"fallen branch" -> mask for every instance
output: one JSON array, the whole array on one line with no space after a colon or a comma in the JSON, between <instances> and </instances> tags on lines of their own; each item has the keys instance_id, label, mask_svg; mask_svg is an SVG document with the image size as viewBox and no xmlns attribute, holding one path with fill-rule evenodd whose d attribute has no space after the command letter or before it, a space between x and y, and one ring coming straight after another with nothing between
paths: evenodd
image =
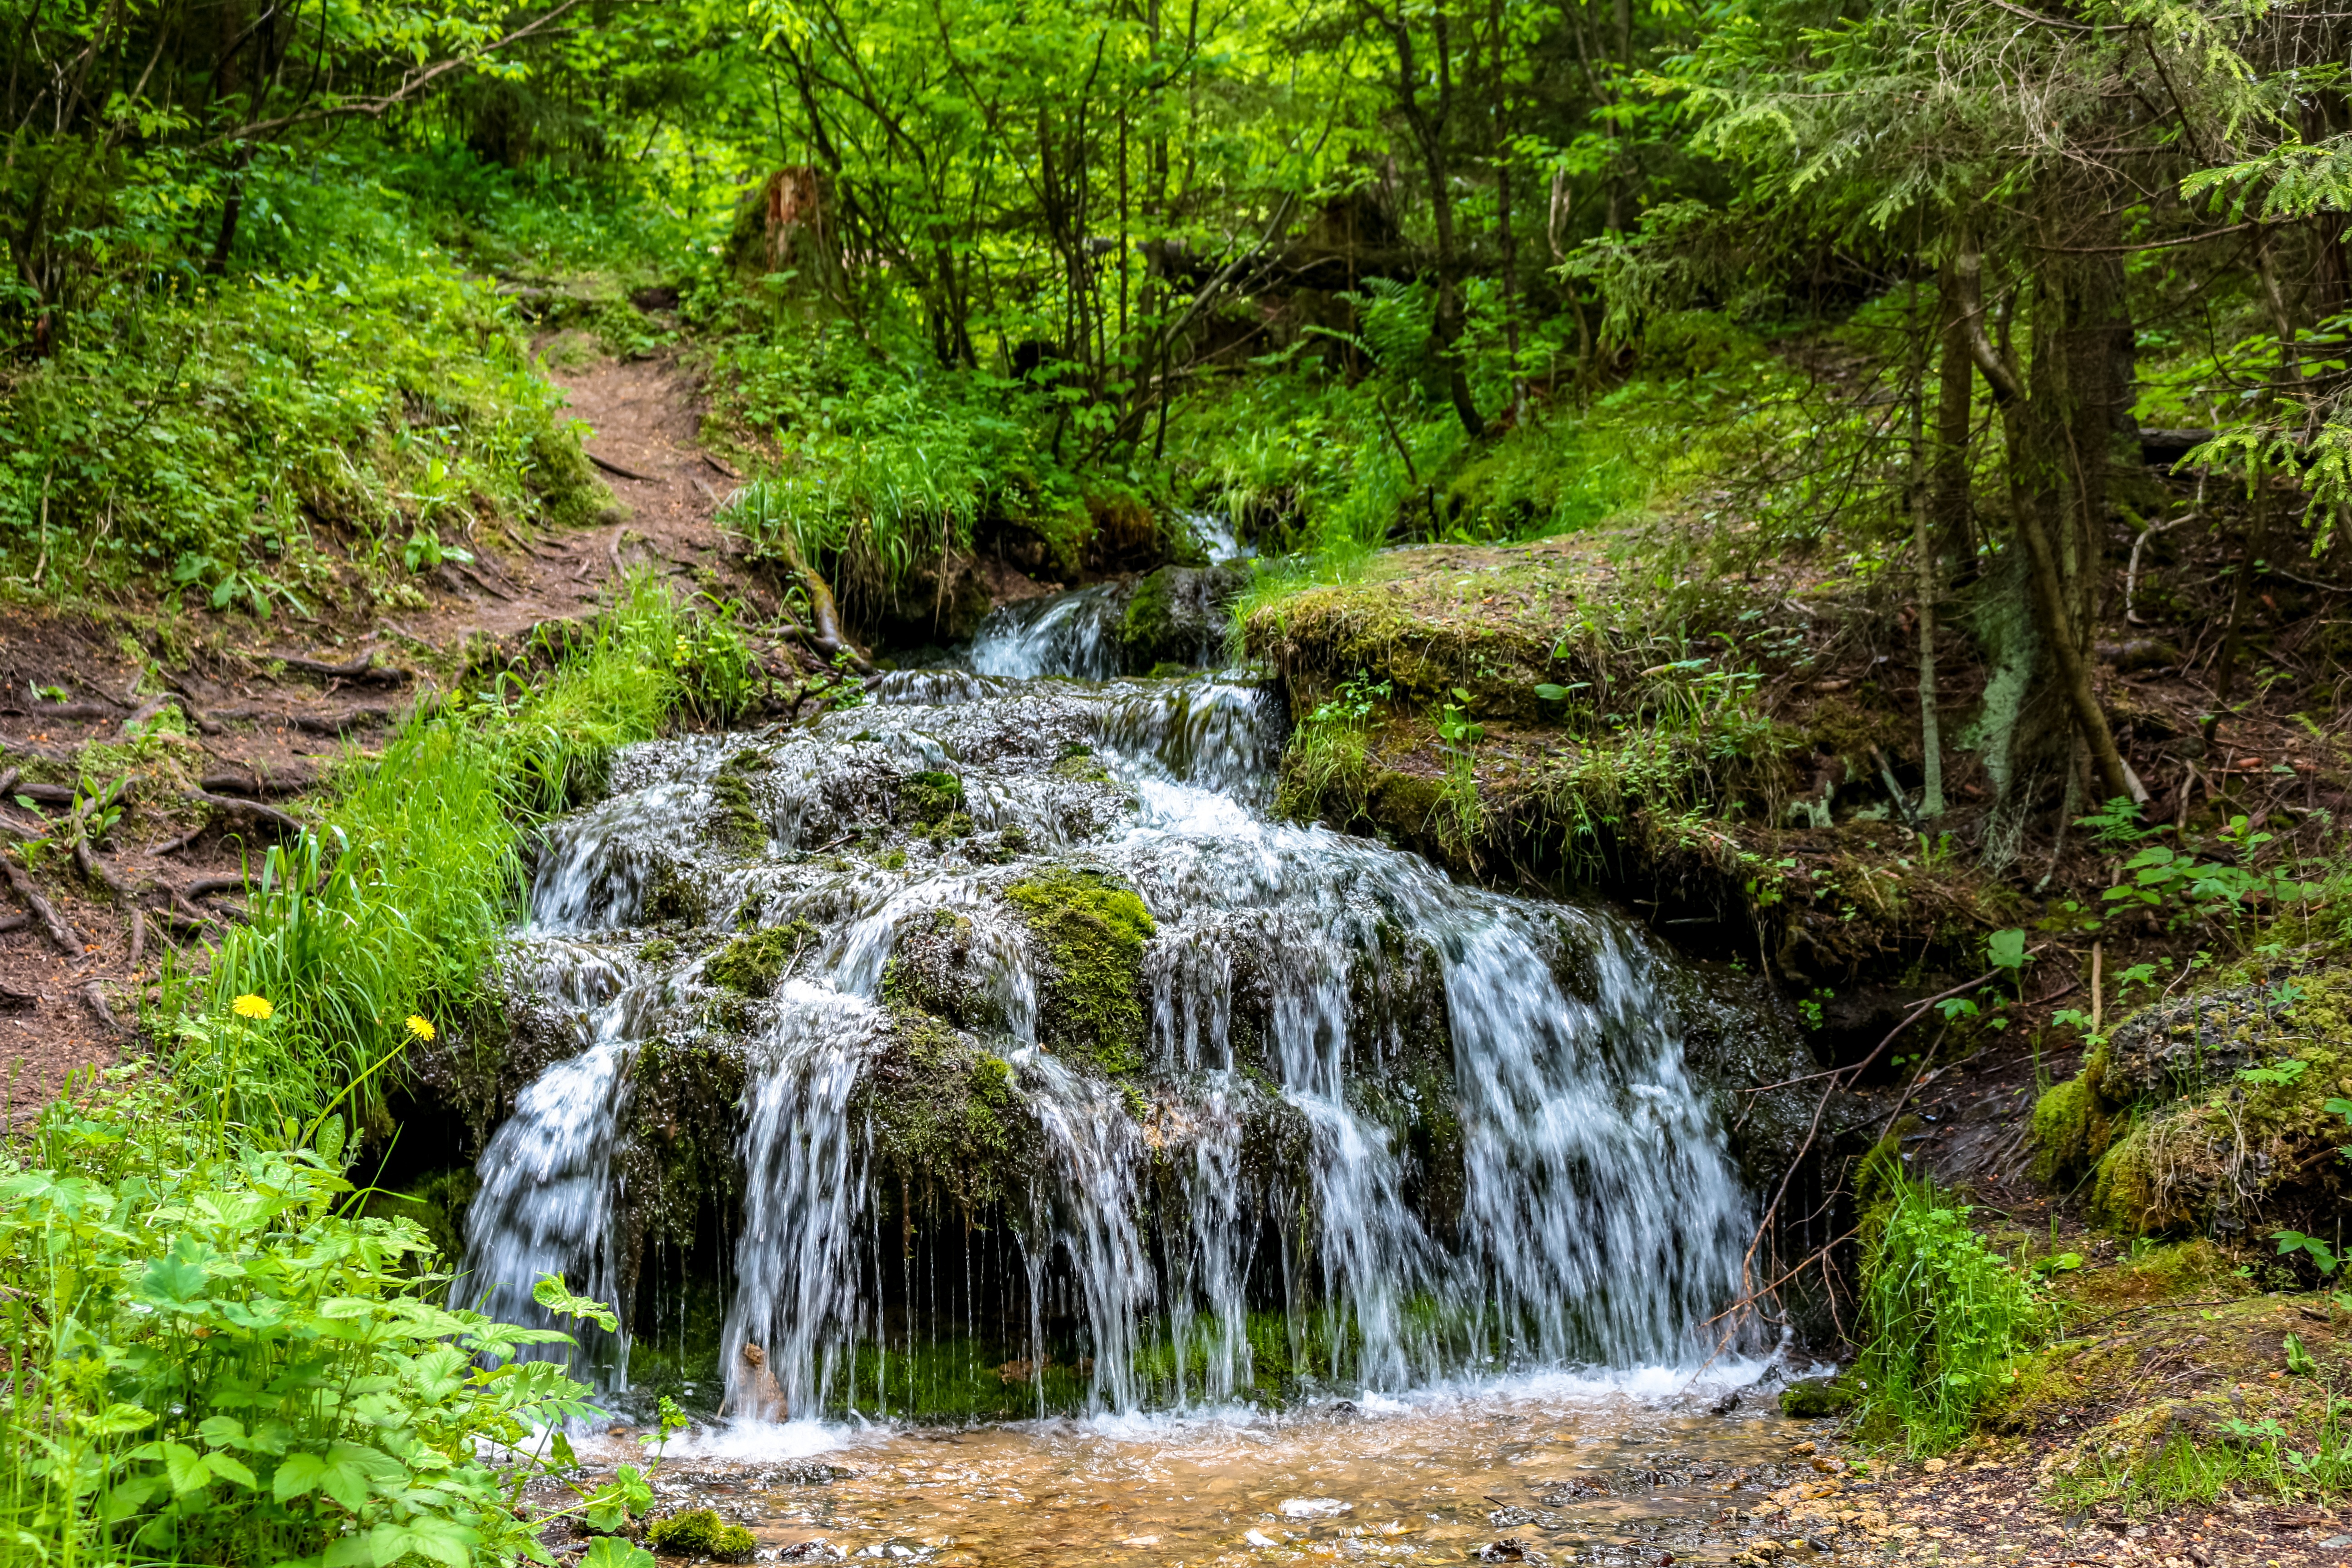
<instances>
[{"instance_id":1,"label":"fallen branch","mask_svg":"<svg viewBox=\"0 0 2352 1568\"><path fill-rule=\"evenodd\" d=\"M658 482L653 477L632 469L591 452L583 452L594 466L614 476L635 481L649 483Z\"/></svg>"},{"instance_id":2,"label":"fallen branch","mask_svg":"<svg viewBox=\"0 0 2352 1568\"><path fill-rule=\"evenodd\" d=\"M291 719L292 726L308 733L333 736L340 736L355 728L385 722L390 719L391 710L380 707L354 707L340 714L324 716L296 714Z\"/></svg>"},{"instance_id":3,"label":"fallen branch","mask_svg":"<svg viewBox=\"0 0 2352 1568\"><path fill-rule=\"evenodd\" d=\"M875 666L842 635L835 597L826 581L806 563L790 529L781 530L780 540L785 561L798 577L808 599L815 633L808 638L813 648L830 660L845 656L852 668L860 675L875 674Z\"/></svg>"},{"instance_id":4,"label":"fallen branch","mask_svg":"<svg viewBox=\"0 0 2352 1568\"><path fill-rule=\"evenodd\" d=\"M1767 1088L1788 1087L1826 1077L1832 1079L1820 1096L1805 1138L1783 1175L1771 1204L1766 1209L1742 1260L1742 1278L1745 1282L1755 1254L1769 1231L1796 1172L1809 1152L1830 1100L1843 1085L1838 1079L1856 1075L1874 1064L1903 1032L1937 1003L1956 997L1992 981L2003 972L1998 966L1977 978L1923 1000L1893 1027L1871 1053L1850 1068L1835 1068Z\"/></svg>"},{"instance_id":5,"label":"fallen branch","mask_svg":"<svg viewBox=\"0 0 2352 1568\"><path fill-rule=\"evenodd\" d=\"M300 656L265 654L257 657L276 660L289 668L329 679L384 684L404 684L413 679L413 672L396 666L380 666L373 663L373 652L364 651L351 659L338 665Z\"/></svg>"},{"instance_id":6,"label":"fallen branch","mask_svg":"<svg viewBox=\"0 0 2352 1568\"><path fill-rule=\"evenodd\" d=\"M39 923L45 935L62 953L77 954L80 947L53 905L34 885L26 871L11 858L0 854L0 874L4 874L16 896Z\"/></svg>"}]
</instances>

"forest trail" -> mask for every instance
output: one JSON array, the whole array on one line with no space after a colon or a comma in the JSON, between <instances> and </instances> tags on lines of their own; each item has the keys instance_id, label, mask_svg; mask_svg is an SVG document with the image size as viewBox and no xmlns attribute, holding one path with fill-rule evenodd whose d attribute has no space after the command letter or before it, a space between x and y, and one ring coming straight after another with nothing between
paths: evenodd
<instances>
[{"instance_id":1,"label":"forest trail","mask_svg":"<svg viewBox=\"0 0 2352 1568\"><path fill-rule=\"evenodd\" d=\"M153 660L121 628L141 613L0 609L0 737L100 789L120 771L155 778L164 802L187 788L272 810L299 809L289 798L315 786L347 747L371 752L432 670L444 679L487 657L520 652L537 626L591 617L622 572L650 563L689 594L706 586L767 605L765 589L730 555L712 518L734 479L699 447L702 389L668 355L545 370L590 433L584 444L614 500L594 528L520 534L511 549L483 548L473 563L448 563L415 577L423 606L263 621L202 611L188 618L184 658ZM30 1120L80 1068L105 1068L137 1048L131 995L156 979L170 921L181 922L180 963L200 964L242 895L239 881L277 834L252 808L189 803L170 816L135 807L97 845L96 858L131 889L146 930L136 952L127 904L79 868L42 856L34 877L79 951L62 952L15 896L4 901L18 923L0 933L0 1112L12 1125ZM55 783L16 784L0 798L0 823L20 840L70 813L71 787ZM135 739L159 682L192 718L191 733Z\"/></svg>"}]
</instances>

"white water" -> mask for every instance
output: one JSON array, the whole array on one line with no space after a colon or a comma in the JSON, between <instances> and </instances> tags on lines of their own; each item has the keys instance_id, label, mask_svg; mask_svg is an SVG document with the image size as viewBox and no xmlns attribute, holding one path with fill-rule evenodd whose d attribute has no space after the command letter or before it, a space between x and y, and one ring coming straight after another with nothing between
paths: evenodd
<instances>
[{"instance_id":1,"label":"white water","mask_svg":"<svg viewBox=\"0 0 2352 1568\"><path fill-rule=\"evenodd\" d=\"M1458 887L1418 857L1266 816L1279 719L1254 688L1211 680L1087 685L942 674L888 677L874 704L758 741L772 765L753 779L771 843L747 857L697 847L719 764L742 737L634 747L614 763L613 799L558 826L541 859L513 974L519 998L559 997L583 1048L532 1084L485 1157L469 1232L473 1286L513 1316L544 1271L613 1300L613 1150L626 1137L632 1042L683 1027L704 987L696 957L647 965L635 956L655 887L683 866L704 890L709 931L807 919L826 935L754 1017L740 1147L748 1176L721 1363L760 1342L795 1413L875 1407L858 1353L902 1354L912 1329L885 1310L884 1271L905 1266L879 1224L856 1090L889 1026L878 996L892 950L944 909L964 915L1016 1097L1046 1149L1007 1218L1028 1303L1027 1358L1055 1354L1047 1317L1076 1317L1088 1410L1130 1414L1150 1400L1219 1407L1249 1390L1255 1369L1244 1314L1279 1307L1296 1352L1315 1313L1339 1324L1307 1373L1343 1392L1388 1397L1463 1375L1698 1364L1718 1347L1693 1329L1732 1295L1751 1208L1717 1129L1686 1073L1656 953L1606 915ZM1045 859L1094 868L1132 885L1159 922L1144 962L1151 1059L1137 1089L1109 1082L1040 1048L1038 952L998 889ZM907 860L894 868L878 848L817 854L884 816L900 775L955 770L980 835L1021 827L1028 847L997 865L971 841L890 840ZM1450 1082L1462 1137L1457 1175L1434 1170L1399 1135L1398 1100ZM1035 613L1022 658L1000 644L995 671L1081 649L1079 594ZM1113 782L1071 778L1055 766L1072 746L1091 747ZM1250 1128L1296 1138L1297 1162L1250 1157ZM1174 1381L1153 1387L1138 1373L1139 1352L1164 1341Z\"/></svg>"}]
</instances>

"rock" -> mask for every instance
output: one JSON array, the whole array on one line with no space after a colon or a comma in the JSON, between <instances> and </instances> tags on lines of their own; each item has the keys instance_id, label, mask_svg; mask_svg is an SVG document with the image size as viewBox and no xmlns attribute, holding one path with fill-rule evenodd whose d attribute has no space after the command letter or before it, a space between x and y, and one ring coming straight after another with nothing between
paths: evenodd
<instances>
[{"instance_id":1,"label":"rock","mask_svg":"<svg viewBox=\"0 0 2352 1568\"><path fill-rule=\"evenodd\" d=\"M1125 669L1141 674L1165 663L1187 666L1223 664L1227 633L1226 609L1248 582L1247 573L1233 566L1201 567L1162 566L1139 581L1129 595L1117 632Z\"/></svg>"},{"instance_id":2,"label":"rock","mask_svg":"<svg viewBox=\"0 0 2352 1568\"><path fill-rule=\"evenodd\" d=\"M1783 1390L1779 1399L1783 1415L1799 1419L1812 1419L1835 1415L1851 1406L1857 1396L1857 1391L1837 1379L1810 1379L1792 1384ZM1796 1453L1812 1452L1812 1444L1800 1447Z\"/></svg>"},{"instance_id":3,"label":"rock","mask_svg":"<svg viewBox=\"0 0 2352 1568\"><path fill-rule=\"evenodd\" d=\"M1483 1563L1521 1562L1526 1560L1528 1553L1527 1544L1517 1538L1503 1538L1492 1542L1479 1548L1475 1554L1476 1560Z\"/></svg>"},{"instance_id":4,"label":"rock","mask_svg":"<svg viewBox=\"0 0 2352 1568\"><path fill-rule=\"evenodd\" d=\"M1277 1510L1286 1518L1295 1520L1333 1518L1351 1512L1353 1505L1339 1500L1326 1498L1285 1500Z\"/></svg>"}]
</instances>

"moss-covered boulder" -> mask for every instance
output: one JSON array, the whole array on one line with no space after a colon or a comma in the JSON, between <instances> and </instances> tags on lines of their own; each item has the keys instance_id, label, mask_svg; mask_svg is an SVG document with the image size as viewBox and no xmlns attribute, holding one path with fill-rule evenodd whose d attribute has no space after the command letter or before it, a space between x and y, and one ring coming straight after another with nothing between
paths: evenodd
<instances>
[{"instance_id":1,"label":"moss-covered boulder","mask_svg":"<svg viewBox=\"0 0 2352 1568\"><path fill-rule=\"evenodd\" d=\"M923 771L908 775L899 784L899 809L903 819L918 826L933 826L963 811L965 799L961 780L956 773L941 771Z\"/></svg>"},{"instance_id":2,"label":"moss-covered boulder","mask_svg":"<svg viewBox=\"0 0 2352 1568\"><path fill-rule=\"evenodd\" d=\"M1227 609L1247 584L1246 573L1231 565L1202 568L1170 564L1139 579L1129 595L1117 632L1125 668L1135 673L1170 666L1187 667L1221 662L1227 634Z\"/></svg>"},{"instance_id":3,"label":"moss-covered boulder","mask_svg":"<svg viewBox=\"0 0 2352 1568\"><path fill-rule=\"evenodd\" d=\"M2281 963L2264 975L2144 1011L2117 1030L2094 1083L2086 1069L2084 1092L2098 1091L2085 1110L2121 1101L2117 1090L2138 1092L2129 1124L2097 1158L2092 1205L2105 1222L2144 1234L2190 1229L2228 1234L2292 1228L2324 1232L2352 1197L2352 966L2294 967ZM2070 1101L2047 1107L2054 1150Z\"/></svg>"},{"instance_id":4,"label":"moss-covered boulder","mask_svg":"<svg viewBox=\"0 0 2352 1568\"><path fill-rule=\"evenodd\" d=\"M1783 1415L1796 1419L1814 1419L1841 1414L1853 1405L1859 1396L1858 1389L1841 1379L1823 1378L1803 1380L1790 1384L1781 1392L1779 1402Z\"/></svg>"},{"instance_id":5,"label":"moss-covered boulder","mask_svg":"<svg viewBox=\"0 0 2352 1568\"><path fill-rule=\"evenodd\" d=\"M891 1033L857 1087L854 1109L872 1130L877 1170L923 1208L971 1215L999 1203L1017 1189L1036 1142L1034 1126L1023 1112L1008 1064L937 1016L904 1004L893 1005ZM904 993L886 975L886 994Z\"/></svg>"},{"instance_id":6,"label":"moss-covered boulder","mask_svg":"<svg viewBox=\"0 0 2352 1568\"><path fill-rule=\"evenodd\" d=\"M772 764L762 752L749 749L733 753L722 762L710 787L711 805L702 822L702 831L710 843L733 854L748 854L761 848L767 842L769 826L755 800L751 783L752 776L768 771Z\"/></svg>"},{"instance_id":7,"label":"moss-covered boulder","mask_svg":"<svg viewBox=\"0 0 2352 1568\"><path fill-rule=\"evenodd\" d=\"M943 908L900 935L883 976L882 995L888 1006L929 1014L961 1029L994 1033L1005 1028L1003 1003L982 952L982 933L971 918Z\"/></svg>"},{"instance_id":8,"label":"moss-covered boulder","mask_svg":"<svg viewBox=\"0 0 2352 1568\"><path fill-rule=\"evenodd\" d=\"M765 929L736 937L704 963L704 977L713 984L746 996L761 997L769 995L798 954L816 942L819 934L806 921L795 921L784 926Z\"/></svg>"},{"instance_id":9,"label":"moss-covered boulder","mask_svg":"<svg viewBox=\"0 0 2352 1568\"><path fill-rule=\"evenodd\" d=\"M1142 995L1141 969L1145 942L1157 931L1153 918L1133 889L1097 869L1056 866L1006 885L1003 896L1019 913L1034 938L1042 962L1038 1031L1041 1045L1058 1055L1090 1061L1106 1075L1130 1076L1141 1068L1149 1034Z\"/></svg>"}]
</instances>

